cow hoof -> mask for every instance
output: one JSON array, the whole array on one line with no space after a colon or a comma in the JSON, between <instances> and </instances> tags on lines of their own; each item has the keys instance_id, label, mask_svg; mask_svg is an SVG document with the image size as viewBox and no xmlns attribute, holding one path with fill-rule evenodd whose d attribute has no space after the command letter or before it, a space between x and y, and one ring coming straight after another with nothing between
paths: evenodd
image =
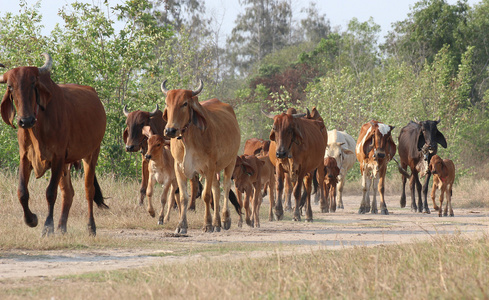
<instances>
[{"instance_id":1,"label":"cow hoof","mask_svg":"<svg viewBox=\"0 0 489 300\"><path fill-rule=\"evenodd\" d=\"M344 205L342 204L340 205L339 206L338 204L337 209L344 209Z\"/></svg>"},{"instance_id":2,"label":"cow hoof","mask_svg":"<svg viewBox=\"0 0 489 300\"><path fill-rule=\"evenodd\" d=\"M329 213L329 209L327 208L321 208L321 213Z\"/></svg>"},{"instance_id":3,"label":"cow hoof","mask_svg":"<svg viewBox=\"0 0 489 300\"><path fill-rule=\"evenodd\" d=\"M52 226L45 226L43 229L41 236L43 237L46 236L50 236L54 234L54 227Z\"/></svg>"},{"instance_id":4,"label":"cow hoof","mask_svg":"<svg viewBox=\"0 0 489 300\"><path fill-rule=\"evenodd\" d=\"M223 229L225 230L229 230L231 226L231 218L227 218L223 223Z\"/></svg>"},{"instance_id":5,"label":"cow hoof","mask_svg":"<svg viewBox=\"0 0 489 300\"><path fill-rule=\"evenodd\" d=\"M400 201L400 207L403 208L406 206L406 196L404 195L402 195Z\"/></svg>"},{"instance_id":6,"label":"cow hoof","mask_svg":"<svg viewBox=\"0 0 489 300\"><path fill-rule=\"evenodd\" d=\"M175 234L185 234L187 233L187 229L185 228L183 228L177 227L175 231Z\"/></svg>"},{"instance_id":7,"label":"cow hoof","mask_svg":"<svg viewBox=\"0 0 489 300\"><path fill-rule=\"evenodd\" d=\"M148 210L149 215L154 218L155 217L155 213L154 210Z\"/></svg>"},{"instance_id":8,"label":"cow hoof","mask_svg":"<svg viewBox=\"0 0 489 300\"><path fill-rule=\"evenodd\" d=\"M431 214L430 210L428 209L430 208L425 208L424 213L429 214Z\"/></svg>"},{"instance_id":9,"label":"cow hoof","mask_svg":"<svg viewBox=\"0 0 489 300\"><path fill-rule=\"evenodd\" d=\"M58 225L58 231L62 234L64 235L67 231L67 229L66 224L62 224L64 225Z\"/></svg>"},{"instance_id":10,"label":"cow hoof","mask_svg":"<svg viewBox=\"0 0 489 300\"><path fill-rule=\"evenodd\" d=\"M313 221L313 219L306 219L305 222L312 223Z\"/></svg>"},{"instance_id":11,"label":"cow hoof","mask_svg":"<svg viewBox=\"0 0 489 300\"><path fill-rule=\"evenodd\" d=\"M253 227L253 224L251 220L246 220L247 225L251 227Z\"/></svg>"},{"instance_id":12,"label":"cow hoof","mask_svg":"<svg viewBox=\"0 0 489 300\"><path fill-rule=\"evenodd\" d=\"M358 212L358 214L365 214L365 210L361 208L360 208Z\"/></svg>"},{"instance_id":13,"label":"cow hoof","mask_svg":"<svg viewBox=\"0 0 489 300\"><path fill-rule=\"evenodd\" d=\"M242 228L243 221L241 220L239 220L237 224L238 227L241 228Z\"/></svg>"},{"instance_id":14,"label":"cow hoof","mask_svg":"<svg viewBox=\"0 0 489 300\"><path fill-rule=\"evenodd\" d=\"M389 213L387 209L382 209L381 212L382 215L389 215Z\"/></svg>"},{"instance_id":15,"label":"cow hoof","mask_svg":"<svg viewBox=\"0 0 489 300\"><path fill-rule=\"evenodd\" d=\"M221 231L221 227L217 226L215 226L214 229L215 232L220 232Z\"/></svg>"},{"instance_id":16,"label":"cow hoof","mask_svg":"<svg viewBox=\"0 0 489 300\"><path fill-rule=\"evenodd\" d=\"M38 219L36 214L32 214L30 220L29 220L26 218L24 218L25 223L30 227L36 227L38 224Z\"/></svg>"},{"instance_id":17,"label":"cow hoof","mask_svg":"<svg viewBox=\"0 0 489 300\"><path fill-rule=\"evenodd\" d=\"M293 220L296 221L301 221L301 217L300 214L294 214Z\"/></svg>"},{"instance_id":18,"label":"cow hoof","mask_svg":"<svg viewBox=\"0 0 489 300\"><path fill-rule=\"evenodd\" d=\"M164 225L164 221L161 219L158 220L158 225Z\"/></svg>"},{"instance_id":19,"label":"cow hoof","mask_svg":"<svg viewBox=\"0 0 489 300\"><path fill-rule=\"evenodd\" d=\"M454 213L450 213L450 217L454 217Z\"/></svg>"},{"instance_id":20,"label":"cow hoof","mask_svg":"<svg viewBox=\"0 0 489 300\"><path fill-rule=\"evenodd\" d=\"M214 227L211 225L205 225L203 228L203 232L212 233L214 231Z\"/></svg>"},{"instance_id":21,"label":"cow hoof","mask_svg":"<svg viewBox=\"0 0 489 300\"><path fill-rule=\"evenodd\" d=\"M378 210L376 209L372 209L371 212L371 214L378 214Z\"/></svg>"},{"instance_id":22,"label":"cow hoof","mask_svg":"<svg viewBox=\"0 0 489 300\"><path fill-rule=\"evenodd\" d=\"M411 211L416 213L417 211L417 206L412 206L411 209Z\"/></svg>"}]
</instances>

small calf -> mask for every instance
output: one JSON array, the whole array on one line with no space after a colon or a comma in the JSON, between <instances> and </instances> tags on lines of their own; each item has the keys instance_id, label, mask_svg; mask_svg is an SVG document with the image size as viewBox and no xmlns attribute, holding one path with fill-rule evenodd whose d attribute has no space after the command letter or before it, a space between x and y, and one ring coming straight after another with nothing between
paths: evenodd
<instances>
[{"instance_id":1,"label":"small calf","mask_svg":"<svg viewBox=\"0 0 489 300\"><path fill-rule=\"evenodd\" d=\"M338 177L340 173L340 169L337 165L336 159L333 157L327 156L329 157L324 158L324 171L325 175L323 185L324 183L324 187L326 202L326 209L332 212L336 212L336 197L337 191Z\"/></svg>"},{"instance_id":2,"label":"small calf","mask_svg":"<svg viewBox=\"0 0 489 300\"><path fill-rule=\"evenodd\" d=\"M252 227L260 227L259 215L259 211L262 201L262 188L268 186L270 203L269 216L269 221L273 221L273 216L272 209L275 205L274 201L275 179L274 168L268 156L241 155L237 157L235 168L233 173L233 177L237 191L239 203L245 207L246 221L247 224ZM243 203L241 194L245 192L245 200ZM241 214L238 226L241 227L242 223ZM250 199L251 199L252 209L249 208Z\"/></svg>"},{"instance_id":3,"label":"small calf","mask_svg":"<svg viewBox=\"0 0 489 300\"><path fill-rule=\"evenodd\" d=\"M454 216L451 201L452 191L452 187L454 182L455 176L455 168L454 164L451 160L447 159L441 159L438 155L434 155L431 159L429 166L430 171L433 175L433 185L431 195L432 200L434 205L434 209L439 211L439 217L443 216L442 215L442 209L444 196L445 192L447 196L447 201L445 207L443 215L446 216L448 215L448 206L450 211L450 216ZM441 190L441 193L439 197L440 207L437 206L435 201L436 193L437 188Z\"/></svg>"},{"instance_id":4,"label":"small calf","mask_svg":"<svg viewBox=\"0 0 489 300\"><path fill-rule=\"evenodd\" d=\"M175 193L178 187L174 169L174 160L170 150L170 142L162 137L164 136L152 134L146 126L143 128L143 132L148 138L148 148L145 157L149 162L149 176L146 194L148 201L148 205L147 210L152 217L155 217L155 212L152 203L152 199L154 188L156 182L162 184L163 190L161 197L161 202L162 206L157 224L163 225L164 223L169 221L169 215L175 201ZM166 216L164 213L164 208L167 202L168 193L170 189L171 186L170 200L168 206Z\"/></svg>"}]
</instances>

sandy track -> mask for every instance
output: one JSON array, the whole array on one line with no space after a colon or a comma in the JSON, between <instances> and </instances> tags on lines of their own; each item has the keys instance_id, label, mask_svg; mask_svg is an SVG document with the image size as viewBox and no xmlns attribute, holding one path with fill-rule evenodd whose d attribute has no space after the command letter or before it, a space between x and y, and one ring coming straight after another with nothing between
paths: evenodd
<instances>
[{"instance_id":1,"label":"sandy track","mask_svg":"<svg viewBox=\"0 0 489 300\"><path fill-rule=\"evenodd\" d=\"M138 240L150 239L165 242L180 242L193 245L228 243L261 243L287 245L294 248L293 253L310 251L317 249L340 249L357 246L372 246L384 244L404 243L428 239L438 235L458 233L469 236L479 236L489 232L489 213L487 209L479 210L455 209L455 217L438 217L436 212L431 214L412 213L408 208L401 209L393 205L389 206L390 216L368 214L358 216L357 211L360 200L360 196L349 196L344 199L346 209L327 214L319 214L317 205L313 205L314 223L286 221L270 222L266 219L261 219L261 228L251 228L246 225L242 228L236 227L237 215L233 214L233 225L231 230L218 233L203 233L199 230L189 230L188 236L176 238L169 235L170 230L155 231L133 230L128 229L113 231L99 229L98 235L120 235L126 238L133 238L136 246ZM28 251L3 254L0 260L0 280L30 277L48 277L97 271L144 267L154 264L180 262L202 258L201 254L181 256L172 254L170 250L159 250L145 249L135 246L134 249L115 249L91 251ZM269 255L274 252L261 251L252 253L245 251L237 255L222 255L224 259L240 257L255 257ZM387 204L398 203L398 197L387 198ZM264 202L261 210L267 210L268 203ZM285 213L290 217L290 211Z\"/></svg>"}]
</instances>

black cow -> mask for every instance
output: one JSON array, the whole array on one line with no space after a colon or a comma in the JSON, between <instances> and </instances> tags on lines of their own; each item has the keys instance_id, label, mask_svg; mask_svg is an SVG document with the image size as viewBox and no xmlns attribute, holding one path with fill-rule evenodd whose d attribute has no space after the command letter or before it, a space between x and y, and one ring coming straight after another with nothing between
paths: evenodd
<instances>
[{"instance_id":1,"label":"black cow","mask_svg":"<svg viewBox=\"0 0 489 300\"><path fill-rule=\"evenodd\" d=\"M398 139L399 143L398 150L401 161L401 165L402 169L407 170L407 166L411 168L410 185L412 202L411 207L412 211L416 211L423 212L423 202L421 196L421 184L419 178L419 172L422 175L426 174L426 178L422 188L424 199L424 212L430 214L427 201L427 197L429 182L431 175L428 166L431 157L437 154L438 144L445 148L447 147L447 143L443 134L437 129L437 125L440 121L440 118L436 121L426 121L418 122L415 118L415 121L410 121L406 126L402 128ZM402 181L403 185L400 203L401 207L405 207L406 201L405 187L407 178L406 173L402 171ZM415 196L415 187L418 192L418 206L416 205Z\"/></svg>"}]
</instances>

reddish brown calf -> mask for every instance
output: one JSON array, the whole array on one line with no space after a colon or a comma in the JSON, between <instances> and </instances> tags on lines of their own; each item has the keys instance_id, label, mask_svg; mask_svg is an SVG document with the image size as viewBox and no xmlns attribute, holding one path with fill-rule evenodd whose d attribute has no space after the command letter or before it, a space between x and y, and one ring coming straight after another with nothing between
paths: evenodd
<instances>
[{"instance_id":1,"label":"reddish brown calf","mask_svg":"<svg viewBox=\"0 0 489 300\"><path fill-rule=\"evenodd\" d=\"M336 159L332 157L325 157L324 160L324 169L325 175L323 185L324 185L324 189L326 200L326 204L330 212L335 212L336 208L336 190L338 181L338 177L340 173L340 170L337 165Z\"/></svg>"},{"instance_id":2,"label":"reddish brown calf","mask_svg":"<svg viewBox=\"0 0 489 300\"><path fill-rule=\"evenodd\" d=\"M454 216L451 201L452 191L452 187L454 182L455 176L455 167L453 161L446 159L441 159L438 155L434 155L431 159L429 166L430 171L433 175L433 185L431 195L432 200L434 205L434 209L439 211L439 217L443 216L442 215L442 209L444 197L445 193L447 196L447 200L443 214L444 216L448 216L448 206L450 211L450 216ZM439 197L440 207L437 206L435 201L437 188L441 190L441 193Z\"/></svg>"}]
</instances>

